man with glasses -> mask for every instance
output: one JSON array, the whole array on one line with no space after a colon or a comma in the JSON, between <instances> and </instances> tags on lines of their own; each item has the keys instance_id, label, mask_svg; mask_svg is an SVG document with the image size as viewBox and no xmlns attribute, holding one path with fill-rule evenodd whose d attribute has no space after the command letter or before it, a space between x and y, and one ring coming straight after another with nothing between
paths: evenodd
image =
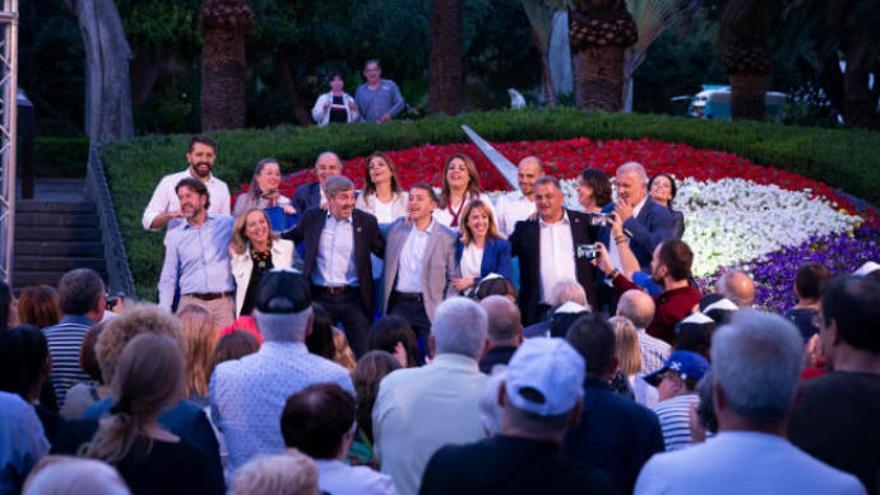
<instances>
[{"instance_id":1,"label":"man with glasses","mask_svg":"<svg viewBox=\"0 0 880 495\"><path fill-rule=\"evenodd\" d=\"M395 82L381 78L381 68L378 59L371 59L366 62L363 73L366 82L358 87L355 96L355 100L364 121L382 124L390 121L404 109L405 102Z\"/></svg>"},{"instance_id":2,"label":"man with glasses","mask_svg":"<svg viewBox=\"0 0 880 495\"><path fill-rule=\"evenodd\" d=\"M691 409L699 403L697 384L709 368L709 363L702 355L688 351L674 351L661 369L644 377L649 384L658 388L659 402L652 408L659 418L667 452L682 449L691 445L692 439L690 421Z\"/></svg>"}]
</instances>

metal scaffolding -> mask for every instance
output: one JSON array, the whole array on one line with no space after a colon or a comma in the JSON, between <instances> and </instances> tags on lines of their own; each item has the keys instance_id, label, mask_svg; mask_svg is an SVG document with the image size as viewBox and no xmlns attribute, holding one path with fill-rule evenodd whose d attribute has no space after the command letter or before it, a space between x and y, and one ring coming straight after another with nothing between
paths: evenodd
<instances>
[{"instance_id":1,"label":"metal scaffolding","mask_svg":"<svg viewBox=\"0 0 880 495\"><path fill-rule=\"evenodd\" d=\"M0 40L0 110L2 117L0 124L0 167L2 167L2 184L0 184L0 276L11 288L13 271L16 184L16 153L18 58L18 0L3 0L3 9L0 13L0 29L2 33Z\"/></svg>"}]
</instances>

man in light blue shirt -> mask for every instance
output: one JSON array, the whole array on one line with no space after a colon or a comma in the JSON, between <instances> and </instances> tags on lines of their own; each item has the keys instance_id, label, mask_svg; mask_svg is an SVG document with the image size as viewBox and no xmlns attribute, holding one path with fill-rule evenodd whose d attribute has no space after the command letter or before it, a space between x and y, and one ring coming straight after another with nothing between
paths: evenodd
<instances>
[{"instance_id":1,"label":"man in light blue shirt","mask_svg":"<svg viewBox=\"0 0 880 495\"><path fill-rule=\"evenodd\" d=\"M361 112L361 117L364 121L382 124L391 120L403 110L405 102L396 83L390 80L381 79L381 68L377 59L371 59L366 62L363 74L366 82L358 87L355 96L356 103Z\"/></svg>"},{"instance_id":2,"label":"man in light blue shirt","mask_svg":"<svg viewBox=\"0 0 880 495\"><path fill-rule=\"evenodd\" d=\"M180 308L192 303L202 305L210 311L217 326L221 329L232 324L234 317L234 303L233 299L234 283L230 267L229 245L234 222L232 216L207 213L210 203L208 191L203 182L190 178L180 180L175 189L186 222L167 234L165 258L159 282L159 306L171 311L176 287L179 287L181 296L179 304Z\"/></svg>"}]
</instances>

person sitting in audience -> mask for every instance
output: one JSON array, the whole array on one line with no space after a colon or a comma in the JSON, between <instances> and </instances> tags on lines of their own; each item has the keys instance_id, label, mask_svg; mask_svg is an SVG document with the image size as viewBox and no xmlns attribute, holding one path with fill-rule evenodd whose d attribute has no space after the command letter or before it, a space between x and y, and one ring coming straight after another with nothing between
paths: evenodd
<instances>
[{"instance_id":1,"label":"person sitting in audience","mask_svg":"<svg viewBox=\"0 0 880 495\"><path fill-rule=\"evenodd\" d=\"M109 415L101 420L100 426L85 451L85 456L107 462L115 466L122 477L135 493L223 494L224 489L223 473L212 468L211 454L168 430L157 421L160 413L175 404L183 393L185 377L185 362L179 343L172 337L151 333L144 333L133 338L121 353L112 382L114 403Z\"/></svg>"},{"instance_id":2,"label":"person sitting in audience","mask_svg":"<svg viewBox=\"0 0 880 495\"><path fill-rule=\"evenodd\" d=\"M755 286L753 280L746 274L740 271L727 271L717 282L716 289L717 293L732 301L738 308L743 309L751 308L755 300Z\"/></svg>"},{"instance_id":3,"label":"person sitting in audience","mask_svg":"<svg viewBox=\"0 0 880 495\"><path fill-rule=\"evenodd\" d=\"M352 465L367 465L378 470L378 464L374 458L373 447L374 442L372 417L372 413L381 380L390 373L402 367L395 357L383 350L372 350L358 360L352 378L355 390L356 406L356 422L358 430L352 446L349 452L349 459Z\"/></svg>"},{"instance_id":4,"label":"person sitting in audience","mask_svg":"<svg viewBox=\"0 0 880 495\"><path fill-rule=\"evenodd\" d=\"M438 306L429 342L434 355L433 361L424 367L403 369L391 373L382 380L372 414L375 439L375 454L382 467L382 472L391 475L398 492L403 495L414 495L418 493L424 470L432 454L444 444L473 442L484 437L478 406L479 399L486 376L479 371L478 361L486 341L488 320L485 310L472 300L456 297L445 301Z\"/></svg>"},{"instance_id":5,"label":"person sitting in audience","mask_svg":"<svg viewBox=\"0 0 880 495\"><path fill-rule=\"evenodd\" d=\"M308 457L292 448L281 454L257 457L238 469L232 477L229 495L318 495L322 493L318 487L318 471L314 462Z\"/></svg>"},{"instance_id":6,"label":"person sitting in audience","mask_svg":"<svg viewBox=\"0 0 880 495\"><path fill-rule=\"evenodd\" d=\"M502 296L491 296L482 300L480 304L488 315L488 338L485 351L479 363L480 369L483 373L491 374L495 366L506 366L514 353L523 340L522 331L521 316L518 307L508 299Z\"/></svg>"},{"instance_id":7,"label":"person sitting in audience","mask_svg":"<svg viewBox=\"0 0 880 495\"><path fill-rule=\"evenodd\" d=\"M344 80L341 72L332 72L329 77L329 81L330 91L319 96L311 112L312 117L318 125L318 127L322 127L332 123L350 123L360 120L360 116L358 111L358 107L353 97L344 92Z\"/></svg>"},{"instance_id":8,"label":"person sitting in audience","mask_svg":"<svg viewBox=\"0 0 880 495\"><path fill-rule=\"evenodd\" d=\"M880 264L874 261L868 261L863 264L856 270L852 273L856 276L868 277L872 278L876 280L880 280Z\"/></svg>"},{"instance_id":9,"label":"person sitting in audience","mask_svg":"<svg viewBox=\"0 0 880 495\"><path fill-rule=\"evenodd\" d=\"M612 202L612 187L610 179L603 171L595 168L587 168L581 174L578 179L577 192L578 203L582 206L585 212L589 214L595 214L602 213Z\"/></svg>"},{"instance_id":10,"label":"person sitting in audience","mask_svg":"<svg viewBox=\"0 0 880 495\"><path fill-rule=\"evenodd\" d=\"M642 405L649 407L654 405L658 401L656 388L648 385L641 376L647 373L643 369L641 348L638 337L638 331L632 321L622 316L616 316L607 320L614 330L615 338L616 357L618 364L618 370L610 382L612 390L633 400ZM662 361L658 367L662 367Z\"/></svg>"},{"instance_id":11,"label":"person sitting in audience","mask_svg":"<svg viewBox=\"0 0 880 495\"><path fill-rule=\"evenodd\" d=\"M240 194L236 199L232 215L237 216L252 208L261 209L279 207L285 215L294 215L296 211L290 199L280 194L279 189L282 177L279 161L275 158L264 158L259 161L254 170L252 178L247 191Z\"/></svg>"},{"instance_id":12,"label":"person sitting in audience","mask_svg":"<svg viewBox=\"0 0 880 495\"><path fill-rule=\"evenodd\" d=\"M446 445L433 455L424 473L420 494L481 494L494 493L517 494L545 493L562 494L607 494L618 493L613 481L604 472L560 456L560 446L568 428L578 421L583 409L583 386L586 366L583 358L563 339L536 338L525 341L512 358L496 394L498 404L502 407L503 420L500 435L465 445Z\"/></svg>"},{"instance_id":13,"label":"person sitting in audience","mask_svg":"<svg viewBox=\"0 0 880 495\"><path fill-rule=\"evenodd\" d=\"M585 372L583 412L578 423L570 428L562 445L562 455L578 460L586 465L608 473L623 493L631 493L641 467L653 455L664 450L664 439L657 416L650 410L613 391L608 383L619 367L616 351L616 337L611 325L600 315L589 315L580 318L571 326L565 340L582 355L586 363ZM634 337L632 343L637 344Z\"/></svg>"},{"instance_id":14,"label":"person sitting in audience","mask_svg":"<svg viewBox=\"0 0 880 495\"><path fill-rule=\"evenodd\" d=\"M821 346L832 370L823 376L802 383L799 395L788 422L788 436L795 445L820 460L858 477L872 495L880 493L878 478L880 471L880 425L877 420L880 409L880 333L877 326L880 321L880 282L872 277L842 276L829 280L823 288L820 311L817 317Z\"/></svg>"},{"instance_id":15,"label":"person sitting in audience","mask_svg":"<svg viewBox=\"0 0 880 495\"><path fill-rule=\"evenodd\" d=\"M182 308L177 315L181 323L182 332L185 344L185 356L186 372L184 396L190 401L203 408L208 405L208 383L210 378L208 374L217 340L217 333L210 312L200 305L191 304Z\"/></svg>"},{"instance_id":16,"label":"person sitting in audience","mask_svg":"<svg viewBox=\"0 0 880 495\"><path fill-rule=\"evenodd\" d=\"M719 325L728 323L733 314L741 309L729 299L719 294L707 294L701 298L697 310L701 313L709 317Z\"/></svg>"},{"instance_id":17,"label":"person sitting in audience","mask_svg":"<svg viewBox=\"0 0 880 495\"><path fill-rule=\"evenodd\" d=\"M794 307L785 312L785 316L797 326L805 342L818 333L819 329L814 322L821 306L820 301L821 290L824 283L831 278L831 273L825 265L818 263L807 263L800 266L797 273L793 290L798 300Z\"/></svg>"},{"instance_id":18,"label":"person sitting in audience","mask_svg":"<svg viewBox=\"0 0 880 495\"><path fill-rule=\"evenodd\" d=\"M786 420L797 389L804 343L793 325L780 316L752 311L741 311L716 333L712 345L714 407L718 417L719 433L715 438L685 450L656 456L646 464L639 476L635 493L641 495L676 493L748 494L864 494L865 490L855 477L832 468L801 451L785 439ZM825 428L836 426L831 423L821 425L817 431L825 433ZM863 436L859 444L864 447L869 439ZM868 455L865 451L856 454L860 459ZM875 468L870 478L875 482L877 472Z\"/></svg>"},{"instance_id":19,"label":"person sitting in audience","mask_svg":"<svg viewBox=\"0 0 880 495\"><path fill-rule=\"evenodd\" d=\"M364 187L362 193L356 198L355 207L376 217L379 226L389 225L399 218L406 216L407 212L408 193L404 191L400 182L398 169L391 158L381 152L375 152L367 158L364 179Z\"/></svg>"},{"instance_id":20,"label":"person sitting in audience","mask_svg":"<svg viewBox=\"0 0 880 495\"><path fill-rule=\"evenodd\" d=\"M294 245L292 241L280 238L272 232L269 219L264 210L257 208L248 208L238 215L235 220L229 249L232 274L236 285L236 316L250 315L254 306L254 295L264 272L275 268L291 268L293 261Z\"/></svg>"},{"instance_id":21,"label":"person sitting in audience","mask_svg":"<svg viewBox=\"0 0 880 495\"><path fill-rule=\"evenodd\" d=\"M43 427L33 407L17 394L0 391L0 432L4 432L0 437L0 493L9 494L18 493L21 489L25 479L30 471L39 460L49 453L51 446L45 436Z\"/></svg>"},{"instance_id":22,"label":"person sitting in audience","mask_svg":"<svg viewBox=\"0 0 880 495\"><path fill-rule=\"evenodd\" d=\"M514 283L510 280L497 274L491 274L482 279L473 290L473 298L479 302L486 298L494 295L503 296L515 304L518 299L518 292Z\"/></svg>"},{"instance_id":23,"label":"person sitting in audience","mask_svg":"<svg viewBox=\"0 0 880 495\"><path fill-rule=\"evenodd\" d=\"M222 363L215 368L209 386L210 406L215 423L222 432L230 454L230 468L234 471L256 455L277 453L283 451L283 443L278 431L277 419L280 415L287 397L313 383L328 382L337 383L350 393L355 393L347 369L327 360L309 353L304 343L312 318L312 302L308 283L302 275L294 271L276 269L265 274L257 291L254 316L264 338L263 344L257 352L239 359Z\"/></svg>"},{"instance_id":24,"label":"person sitting in audience","mask_svg":"<svg viewBox=\"0 0 880 495\"><path fill-rule=\"evenodd\" d=\"M447 158L443 171L443 177L441 185L441 192L438 203L438 208L433 211L434 218L441 224L457 232L466 221L462 213L468 203L477 199L483 200L489 209L493 209L491 201L481 190L479 174L473 161L469 156L462 154L456 154Z\"/></svg>"},{"instance_id":25,"label":"person sitting in audience","mask_svg":"<svg viewBox=\"0 0 880 495\"><path fill-rule=\"evenodd\" d=\"M80 367L91 379L87 382L81 382L75 385L67 392L64 404L59 411L62 417L69 420L81 418L87 409L96 402L110 396L110 384L104 381L100 367L98 363L95 349L98 337L107 324L103 322L89 329L83 340L79 358Z\"/></svg>"},{"instance_id":26,"label":"person sitting in audience","mask_svg":"<svg viewBox=\"0 0 880 495\"><path fill-rule=\"evenodd\" d=\"M631 321L636 328L641 356L641 373L646 374L652 373L662 367L672 351L671 346L666 342L648 334L646 330L655 316L656 307L653 298L644 291L632 289L623 293L620 297L617 304L617 316L624 317Z\"/></svg>"},{"instance_id":27,"label":"person sitting in audience","mask_svg":"<svg viewBox=\"0 0 880 495\"><path fill-rule=\"evenodd\" d=\"M505 194L499 197L495 207L497 215L498 227L499 232L505 237L509 237L513 232L517 222L526 220L535 213L536 209L534 201L534 184L537 179L544 175L544 163L538 156L528 156L519 161L517 168L517 181L519 189Z\"/></svg>"},{"instance_id":28,"label":"person sitting in audience","mask_svg":"<svg viewBox=\"0 0 880 495\"><path fill-rule=\"evenodd\" d=\"M390 477L363 466L352 467L344 462L354 437L355 415L355 399L336 384L324 383L309 386L288 398L281 416L281 430L285 445L289 448L295 448L314 459L319 471L318 481L320 490L336 495L385 494L395 494L394 486Z\"/></svg>"},{"instance_id":29,"label":"person sitting in audience","mask_svg":"<svg viewBox=\"0 0 880 495\"><path fill-rule=\"evenodd\" d=\"M493 273L501 275L509 280L513 279L513 269L511 261L510 244L502 237L497 228L492 210L488 204L481 199L471 201L465 206L462 216L461 234L456 249L456 257L459 263L462 277L452 281L453 287L461 293L468 293L473 291L481 279Z\"/></svg>"},{"instance_id":30,"label":"person sitting in audience","mask_svg":"<svg viewBox=\"0 0 880 495\"><path fill-rule=\"evenodd\" d=\"M648 183L648 190L651 199L659 205L667 207L673 219L672 234L671 238L679 240L682 238L685 228L684 216L682 212L677 210L673 209L673 202L676 196L677 190L675 179L670 174L662 173L653 176Z\"/></svg>"},{"instance_id":31,"label":"person sitting in audience","mask_svg":"<svg viewBox=\"0 0 880 495\"><path fill-rule=\"evenodd\" d=\"M578 318L591 310L584 288L573 278L563 278L556 283L551 290L546 302L550 305L549 315L547 319L525 327L523 331L524 338L531 338L539 336L548 337L552 335L560 337L565 336L569 326Z\"/></svg>"},{"instance_id":32,"label":"person sitting in audience","mask_svg":"<svg viewBox=\"0 0 880 495\"><path fill-rule=\"evenodd\" d=\"M699 354L708 360L710 359L710 352L711 340L717 325L712 319L701 313L693 313L677 323L675 331L677 335L675 349L689 351Z\"/></svg>"},{"instance_id":33,"label":"person sitting in audience","mask_svg":"<svg viewBox=\"0 0 880 495\"><path fill-rule=\"evenodd\" d=\"M313 209L327 209L327 201L324 189L326 182L329 177L342 175L343 164L338 155L330 151L326 151L319 154L313 169L313 173L319 181L305 184L296 188L294 196L293 205L297 212L302 215L307 211Z\"/></svg>"},{"instance_id":34,"label":"person sitting in audience","mask_svg":"<svg viewBox=\"0 0 880 495\"><path fill-rule=\"evenodd\" d=\"M647 189L648 179L644 166L636 162L628 162L618 167L615 177L618 199L614 205L614 210L623 225L623 233L629 240L630 248L643 270L647 270L652 261L652 254L661 243L672 239L673 217L667 208L656 203L648 197ZM618 242L614 241L609 247L612 259L617 259ZM620 265L616 263L617 268L622 269Z\"/></svg>"},{"instance_id":35,"label":"person sitting in audience","mask_svg":"<svg viewBox=\"0 0 880 495\"><path fill-rule=\"evenodd\" d=\"M44 457L34 469L26 481L22 493L26 495L77 495L81 494L100 495L130 495L131 493L115 468L102 461L57 455Z\"/></svg>"},{"instance_id":36,"label":"person sitting in audience","mask_svg":"<svg viewBox=\"0 0 880 495\"><path fill-rule=\"evenodd\" d=\"M254 335L249 332L242 330L235 330L219 339L212 355L211 367L208 374L209 378L213 375L213 371L218 364L227 361L240 359L259 350L260 344Z\"/></svg>"},{"instance_id":37,"label":"person sitting in audience","mask_svg":"<svg viewBox=\"0 0 880 495\"><path fill-rule=\"evenodd\" d=\"M415 334L407 320L399 316L393 315L385 315L373 324L370 331L369 349L386 351L396 359L400 366L406 368L420 366L418 345Z\"/></svg>"},{"instance_id":38,"label":"person sitting in audience","mask_svg":"<svg viewBox=\"0 0 880 495\"><path fill-rule=\"evenodd\" d=\"M62 316L59 294L54 288L46 285L25 287L21 292L18 298L17 311L20 324L27 324L35 326L39 328L46 328L57 324L60 320Z\"/></svg>"},{"instance_id":39,"label":"person sitting in audience","mask_svg":"<svg viewBox=\"0 0 880 495\"><path fill-rule=\"evenodd\" d=\"M697 383L709 369L709 363L703 356L689 351L681 351L677 350L672 352L669 358L662 368L651 374L645 376L645 380L658 389L658 403L651 408L658 416L662 427L665 446L667 451L672 451L686 448L692 444L692 436L690 426L691 409L699 403L699 397L696 392Z\"/></svg>"}]
</instances>

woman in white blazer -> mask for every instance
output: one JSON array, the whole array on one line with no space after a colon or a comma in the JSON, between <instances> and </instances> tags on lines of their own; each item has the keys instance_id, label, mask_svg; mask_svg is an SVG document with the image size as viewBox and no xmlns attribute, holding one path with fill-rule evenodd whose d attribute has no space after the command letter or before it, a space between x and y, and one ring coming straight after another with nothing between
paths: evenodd
<instances>
[{"instance_id":1,"label":"woman in white blazer","mask_svg":"<svg viewBox=\"0 0 880 495\"><path fill-rule=\"evenodd\" d=\"M344 82L341 73L333 73L330 77L330 85L331 91L319 96L312 110L312 116L320 128L334 122L345 123L353 122L359 120L359 113L357 105L355 101L351 96L344 92Z\"/></svg>"},{"instance_id":2,"label":"woman in white blazer","mask_svg":"<svg viewBox=\"0 0 880 495\"><path fill-rule=\"evenodd\" d=\"M270 221L265 211L259 208L250 208L236 217L230 247L231 269L236 285L236 316L249 315L253 309L256 290L263 273L274 268L291 268L293 259L294 245L292 241L280 239L271 229Z\"/></svg>"}]
</instances>

